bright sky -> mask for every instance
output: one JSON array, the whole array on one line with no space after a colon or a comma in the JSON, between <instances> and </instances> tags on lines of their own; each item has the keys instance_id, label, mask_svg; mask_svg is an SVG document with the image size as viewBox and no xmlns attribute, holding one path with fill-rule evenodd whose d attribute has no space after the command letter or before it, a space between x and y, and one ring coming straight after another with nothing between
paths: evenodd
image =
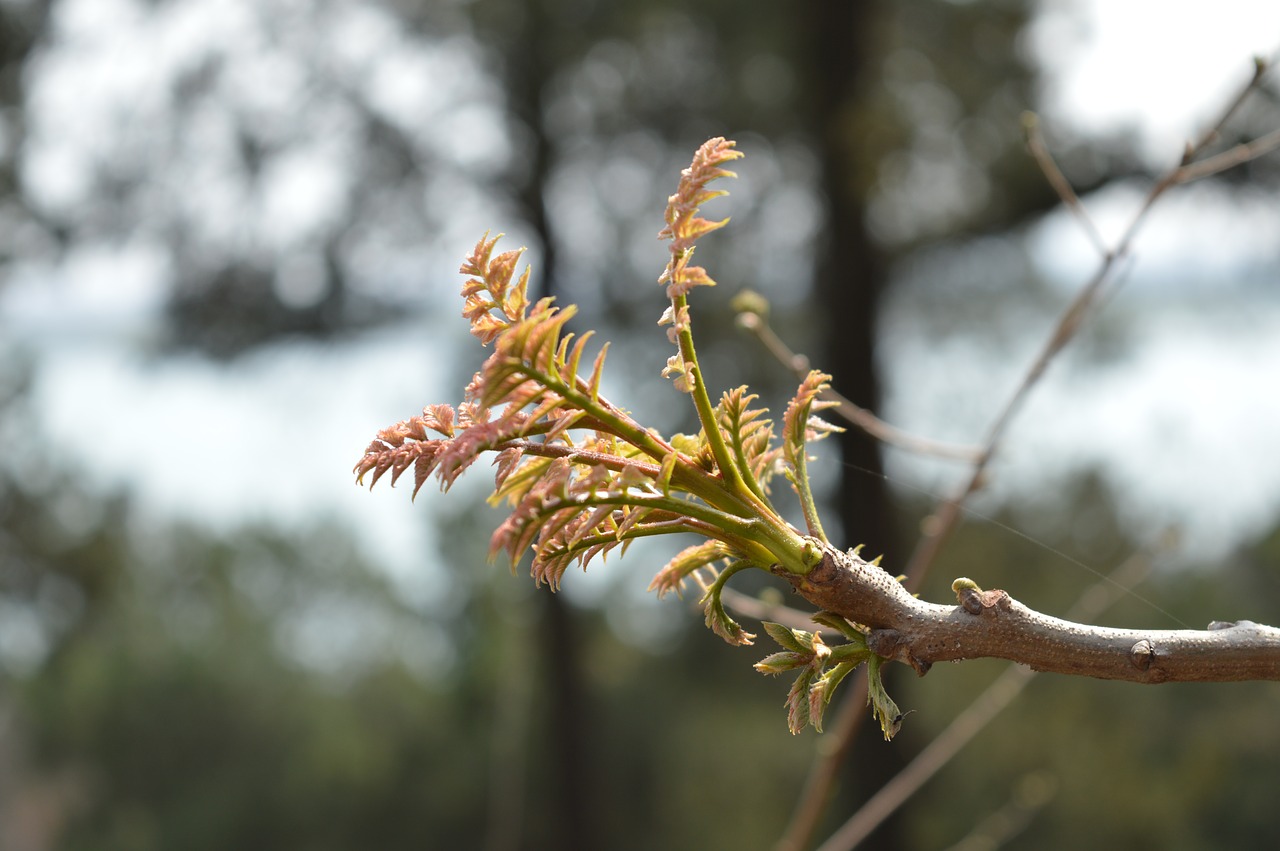
<instances>
[{"instance_id":1,"label":"bright sky","mask_svg":"<svg viewBox=\"0 0 1280 851\"><path fill-rule=\"evenodd\" d=\"M53 277L19 274L0 295L0 326L44 350L37 395L51 434L75 445L89 411L96 437L85 465L104 481L133 483L147 506L225 524L268 517L298 523L315 511L363 524L376 551L389 560L424 549L422 499L413 507L406 492L360 492L347 472L376 429L413 413L426 401L454 400L455 392L419 380L428 370L389 370L387 364L428 364L435 354L427 339L442 328L398 331L343 348L286 347L261 353L227 370L186 360L147 365L126 352L129 341L146 330L145 314L155 306L164 271L143 240L115 254L76 258ZM1052 70L1046 115L1096 133L1132 124L1142 128L1148 151L1169 160L1220 99L1247 76L1251 56L1280 48L1280 3L1219 1L1210 7L1192 2L1093 2L1043 4L1048 11L1029 41ZM1069 375L1044 392L1045 401L1069 407L1030 412L1041 438L1011 446L1013 459L1045 452L1070 459L1070 445L1083 439L1126 480L1149 481L1149 457L1133 453L1152 417L1181 428L1186 475L1157 484L1176 506L1201 467L1235 479L1223 491L1249 503L1218 503L1224 518L1274 516L1280 491L1280 467L1254 461L1279 458L1273 436L1280 433L1280 410L1257 398L1257 380L1214 384L1211 413L1159 391L1191 370L1229 376L1245 368L1280 374L1280 322L1258 324L1247 336L1248 348L1223 351L1219 340L1185 327L1175 337L1145 340L1133 372L1115 374L1105 386L1071 387ZM178 60L155 31L138 27L137 2L95 0L68 5L78 43L36 70L33 85L42 86L41 73L65 75L78 56ZM71 155L57 147L35 162L32 180L45 181L51 198L73 200L78 190ZM55 127L91 125L92 105L67 81L44 104ZM1129 425L1100 442L1087 430L1117 404L1127 406L1111 418ZM928 406L899 401L903 423L929 429ZM119 91L102 90L102 97L127 100L152 85L141 77ZM1204 452L1214 447L1241 451L1235 463ZM1071 249L1053 264L1075 273ZM1171 252L1181 245L1175 229L1166 240ZM276 449L289 463L263 462ZM1249 231L1249 247L1266 236ZM902 375L900 386L911 387L914 376ZM1120 215L1103 206L1099 218Z\"/></svg>"},{"instance_id":2,"label":"bright sky","mask_svg":"<svg viewBox=\"0 0 1280 851\"><path fill-rule=\"evenodd\" d=\"M1280 47L1280 4L1266 0L1223 0L1209 4L1192 0L1043 0L1041 17L1032 29L1031 46L1052 78L1046 92L1047 113L1070 117L1071 123L1087 132L1101 133L1120 128L1139 127L1147 153L1158 162L1169 162L1182 151L1170 141L1189 137L1215 118L1228 98L1250 77L1253 57L1276 57Z\"/></svg>"}]
</instances>

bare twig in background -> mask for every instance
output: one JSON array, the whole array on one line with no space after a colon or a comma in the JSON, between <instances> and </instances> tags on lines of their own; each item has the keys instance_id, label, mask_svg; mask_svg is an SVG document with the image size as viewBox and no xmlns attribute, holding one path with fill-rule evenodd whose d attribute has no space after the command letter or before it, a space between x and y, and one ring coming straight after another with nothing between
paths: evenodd
<instances>
[{"instance_id":1,"label":"bare twig in background","mask_svg":"<svg viewBox=\"0 0 1280 851\"><path fill-rule=\"evenodd\" d=\"M1046 344L990 428L963 487L936 509L905 569L908 591L917 591L957 523L969 496L981 487L988 466L1016 412L1057 353L1073 338L1087 313L1097 301L1106 282L1110 280L1119 260L1128 254L1134 238L1154 203L1171 187L1189 181L1221 169L1239 164L1276 147L1272 133L1253 143L1201 161L1193 162L1216 138L1247 97L1260 85L1270 63L1256 58L1252 77L1220 114L1219 119L1194 143L1188 144L1178 165L1166 173L1151 189L1114 248L1107 250L1075 194L1041 142L1041 156L1033 146L1032 152L1053 187L1082 222L1087 222L1086 231L1102 252L1101 264L1061 315ZM829 734L838 739L833 745L825 743L818 751L789 824L776 848L780 851L801 851L808 846L833 788L838 767L848 755L865 711L866 677L861 670ZM779 357L794 370L795 361Z\"/></svg>"},{"instance_id":2,"label":"bare twig in background","mask_svg":"<svg viewBox=\"0 0 1280 851\"><path fill-rule=\"evenodd\" d=\"M781 603L770 602L727 587L721 590L721 598L723 603L740 615L760 621L772 621L793 629L798 629L812 632L822 628L810 618L810 613L789 607Z\"/></svg>"},{"instance_id":3,"label":"bare twig in background","mask_svg":"<svg viewBox=\"0 0 1280 851\"><path fill-rule=\"evenodd\" d=\"M1108 253L1106 242L1088 214L1070 183L1063 174L1048 149L1040 130L1038 116L1031 112L1024 112L1023 117L1023 125L1028 149L1048 181L1066 207L1075 217L1096 249L1104 256Z\"/></svg>"},{"instance_id":4,"label":"bare twig in background","mask_svg":"<svg viewBox=\"0 0 1280 851\"><path fill-rule=\"evenodd\" d=\"M978 823L966 837L947 851L993 851L1026 829L1035 815L1056 796L1058 789L1058 779L1049 771L1034 771L1026 774L1019 780L1008 802L1000 809Z\"/></svg>"},{"instance_id":5,"label":"bare twig in background","mask_svg":"<svg viewBox=\"0 0 1280 851\"><path fill-rule=\"evenodd\" d=\"M1064 311L1043 348L989 429L981 451L964 485L939 507L925 527L921 541L904 568L911 590L916 590L959 520L964 502L981 486L987 467L999 447L1009 424L1050 363L1074 336L1105 285L1111 278L1118 260L1129 253L1134 238L1156 201L1171 188L1183 182L1184 172L1218 136L1224 124L1233 116L1247 96L1259 86L1268 67L1268 62L1256 59L1254 75L1223 111L1220 118L1194 143L1188 145L1178 165L1168 171L1151 189L1113 249L1105 250L1099 267ZM1053 161L1047 157L1036 159L1042 166ZM1054 184L1053 174L1047 174L1047 179Z\"/></svg>"},{"instance_id":6,"label":"bare twig in background","mask_svg":"<svg viewBox=\"0 0 1280 851\"><path fill-rule=\"evenodd\" d=\"M821 400L836 402L836 407L832 409L848 422L883 443L909 452L953 460L973 462L979 457L979 448L952 444L911 435L883 421L870 411L857 405L836 391L829 389L820 395ZM752 333L777 360L803 380L811 368L809 359L804 355L793 352L769 325L763 306L763 298L751 293L752 298L735 301L735 307L738 311L737 322L740 327Z\"/></svg>"},{"instance_id":7,"label":"bare twig in background","mask_svg":"<svg viewBox=\"0 0 1280 851\"><path fill-rule=\"evenodd\" d=\"M852 681L840 705L836 721L819 742L815 756L784 834L775 846L775 851L802 851L809 847L821 816L828 806L839 768L851 752L855 738L863 720L867 716L868 684L864 668L860 668L849 677Z\"/></svg>"},{"instance_id":8,"label":"bare twig in background","mask_svg":"<svg viewBox=\"0 0 1280 851\"><path fill-rule=\"evenodd\" d=\"M1240 144L1216 155L1185 166L1180 169L1178 183L1184 184L1216 174L1255 159L1280 147L1280 128L1250 142Z\"/></svg>"}]
</instances>

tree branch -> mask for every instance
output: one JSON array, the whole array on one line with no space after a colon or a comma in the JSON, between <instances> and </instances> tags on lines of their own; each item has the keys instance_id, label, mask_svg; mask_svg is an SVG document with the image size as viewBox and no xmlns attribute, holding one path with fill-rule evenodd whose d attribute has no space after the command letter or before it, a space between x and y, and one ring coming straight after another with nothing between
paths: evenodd
<instances>
[{"instance_id":1,"label":"tree branch","mask_svg":"<svg viewBox=\"0 0 1280 851\"><path fill-rule=\"evenodd\" d=\"M819 847L818 851L849 851L861 843L884 821L955 757L962 749L1020 694L1036 675L1035 670L1012 663L967 707L899 772L873 795L834 833ZM1091 619L1100 615L1146 576L1157 553L1173 547L1177 535L1168 529L1154 550L1133 554L1113 571L1085 590L1066 614L1068 618ZM859 706L859 718L866 712Z\"/></svg>"},{"instance_id":2,"label":"tree branch","mask_svg":"<svg viewBox=\"0 0 1280 851\"><path fill-rule=\"evenodd\" d=\"M1118 261L1129 255L1134 240L1155 203L1170 189L1201 176L1197 159L1219 136L1222 129L1252 92L1260 86L1270 64L1259 57L1255 62L1252 76L1222 112L1218 120L1195 141L1187 144L1178 164L1168 170L1150 189L1117 242L1109 250L1104 245L1099 266L1062 313L1046 344L990 427L982 449L965 483L935 510L933 519L902 571L912 578L913 590L918 587L960 519L964 502L983 485L987 467L1002 443L1006 429L1050 364L1073 338L1111 280ZM1028 141L1047 179L1082 222L1090 222L1076 196L1060 173L1032 123ZM1241 151L1233 149L1229 165L1236 165L1271 149L1274 140L1264 137ZM1206 173L1214 173L1228 167L1228 162L1215 157L1207 161ZM1096 232L1090 223L1085 228L1096 246Z\"/></svg>"},{"instance_id":3,"label":"tree branch","mask_svg":"<svg viewBox=\"0 0 1280 851\"><path fill-rule=\"evenodd\" d=\"M1280 630L1248 621L1211 623L1207 630L1138 630L1089 626L1047 616L1022 605L1000 590L982 591L969 580L956 580L958 606L931 604L913 597L892 574L851 554L828 548L820 565L804 577L777 570L811 603L869 628L868 645L878 655L904 662L923 675L936 662L995 657L1021 663L1040 671L1142 683L1280 680Z\"/></svg>"}]
</instances>

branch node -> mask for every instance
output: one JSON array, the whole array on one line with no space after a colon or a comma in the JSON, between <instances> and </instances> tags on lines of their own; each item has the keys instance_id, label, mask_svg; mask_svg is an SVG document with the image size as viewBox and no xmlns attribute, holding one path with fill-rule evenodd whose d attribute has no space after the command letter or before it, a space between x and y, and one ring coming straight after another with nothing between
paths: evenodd
<instances>
[{"instance_id":1,"label":"branch node","mask_svg":"<svg viewBox=\"0 0 1280 851\"><path fill-rule=\"evenodd\" d=\"M976 616L995 616L998 610L1009 611L1012 601L1007 592L999 589L984 591L971 580L966 578L957 578L951 586L956 595L959 605L967 612Z\"/></svg>"},{"instance_id":2,"label":"branch node","mask_svg":"<svg viewBox=\"0 0 1280 851\"><path fill-rule=\"evenodd\" d=\"M1129 658L1131 663L1137 669L1144 672L1149 670L1156 657L1156 652L1152 643L1147 639L1141 639L1134 644L1131 649Z\"/></svg>"},{"instance_id":3,"label":"branch node","mask_svg":"<svg viewBox=\"0 0 1280 851\"><path fill-rule=\"evenodd\" d=\"M896 629L878 629L870 632L866 637L868 649L879 656L901 662L908 665L920 676L924 676L931 668L932 662L918 658L911 650L909 639Z\"/></svg>"}]
</instances>

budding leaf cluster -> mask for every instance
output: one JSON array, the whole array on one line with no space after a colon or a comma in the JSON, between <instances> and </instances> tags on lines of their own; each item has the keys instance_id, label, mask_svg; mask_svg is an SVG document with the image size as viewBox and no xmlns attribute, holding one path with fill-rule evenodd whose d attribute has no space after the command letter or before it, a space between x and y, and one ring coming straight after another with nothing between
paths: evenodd
<instances>
[{"instance_id":1,"label":"budding leaf cluster","mask_svg":"<svg viewBox=\"0 0 1280 851\"><path fill-rule=\"evenodd\" d=\"M669 303L660 320L676 350L663 372L691 400L701 428L697 435L664 435L642 425L600 391L608 344L591 349L592 333L577 335L565 329L577 308L557 306L552 298L529 300L529 270L515 274L523 249L494 253L500 236L483 235L461 266L463 311L474 337L493 350L469 384L459 406L429 405L421 414L379 431L355 466L356 480L372 485L388 474L392 486L412 468L415 496L433 475L445 491L486 452L494 457L494 489L489 502L508 507L508 515L491 537L490 557L505 551L513 566L529 551L534 581L557 589L569 565L581 566L646 536L692 533L702 540L682 551L657 573L649 587L661 596L697 582L708 627L731 644L750 644L754 638L727 613L721 594L728 579L745 569L760 569L805 574L816 564L827 541L817 516L806 469L808 445L838 429L813 415L830 404L822 400L830 376L814 371L805 378L785 411L780 441L767 414L745 386L729 390L713 403L698 363L688 293L696 287L715 285L704 268L692 264L697 240L728 222L700 217L700 206L726 193L707 184L734 174L722 166L742 156L731 141L716 137L700 147L668 202L661 238L670 241L670 259L660 278ZM756 666L767 673L800 669L788 703L788 724L794 732L809 723L820 729L822 712L836 684L859 663L873 659L859 630L833 616L827 618L849 643L829 649L818 634L764 627L786 649ZM770 481L780 472L792 485L801 503L807 534L788 523L771 500Z\"/></svg>"},{"instance_id":2,"label":"budding leaf cluster","mask_svg":"<svg viewBox=\"0 0 1280 851\"><path fill-rule=\"evenodd\" d=\"M783 650L767 657L754 665L759 672L775 675L791 671L798 672L786 700L788 727L794 735L810 725L821 733L825 710L837 686L862 663L868 663L869 701L886 739L891 739L900 726L902 716L898 708L885 691L879 672L882 660L868 649L865 638L865 629L831 612L821 612L811 616L814 623L834 629L846 642L831 648L825 644L820 633L794 629L772 622L762 623L766 632Z\"/></svg>"}]
</instances>

